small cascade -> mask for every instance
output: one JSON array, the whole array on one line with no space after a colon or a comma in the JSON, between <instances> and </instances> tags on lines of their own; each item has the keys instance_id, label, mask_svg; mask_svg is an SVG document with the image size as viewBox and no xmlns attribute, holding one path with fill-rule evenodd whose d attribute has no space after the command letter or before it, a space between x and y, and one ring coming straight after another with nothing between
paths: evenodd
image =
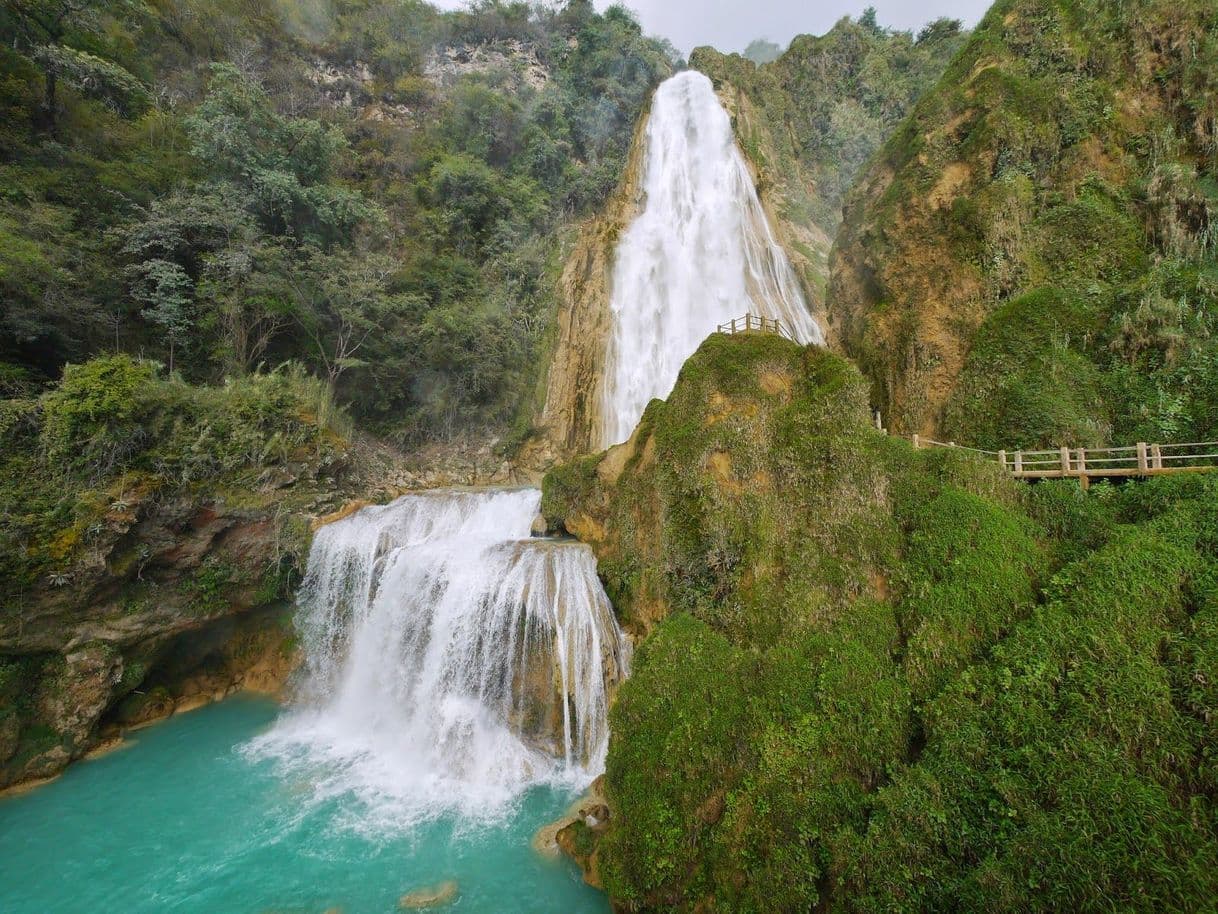
<instances>
[{"instance_id":1,"label":"small cascade","mask_svg":"<svg viewBox=\"0 0 1218 914\"><path fill-rule=\"evenodd\" d=\"M745 160L737 147L729 117L716 96L709 78L695 71L685 71L664 82L656 91L647 131L643 210L623 235L617 248L610 300L611 323L601 395L600 447L612 445L628 438L650 399L669 395L683 363L720 324L749 313L780 320L800 343L823 342L822 333L810 314L790 262L774 237Z\"/></svg>"},{"instance_id":2,"label":"small cascade","mask_svg":"<svg viewBox=\"0 0 1218 914\"><path fill-rule=\"evenodd\" d=\"M298 620L306 660L296 706L252 750L292 766L303 765L323 793L355 791L400 824L455 809L465 815L493 815L531 784L588 780L602 770L608 741L607 716L609 692L626 674L629 648L598 579L593 553L581 543L528 537L541 500L537 490L442 490L405 496L389 505L369 508L317 531L300 594Z\"/></svg>"}]
</instances>

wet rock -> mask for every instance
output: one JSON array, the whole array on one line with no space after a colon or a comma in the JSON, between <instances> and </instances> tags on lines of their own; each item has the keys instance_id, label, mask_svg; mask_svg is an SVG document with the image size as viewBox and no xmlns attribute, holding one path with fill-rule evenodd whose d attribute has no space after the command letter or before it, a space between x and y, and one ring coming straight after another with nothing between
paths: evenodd
<instances>
[{"instance_id":1,"label":"wet rock","mask_svg":"<svg viewBox=\"0 0 1218 914\"><path fill-rule=\"evenodd\" d=\"M548 525L544 517L539 513L532 523L530 531L531 536L536 537L544 537L547 533L548 529Z\"/></svg>"},{"instance_id":2,"label":"wet rock","mask_svg":"<svg viewBox=\"0 0 1218 914\"><path fill-rule=\"evenodd\" d=\"M416 910L436 908L450 904L457 899L459 892L458 883L454 880L450 880L431 886L423 887L412 891L402 896L399 902L399 908L406 910Z\"/></svg>"},{"instance_id":3,"label":"wet rock","mask_svg":"<svg viewBox=\"0 0 1218 914\"><path fill-rule=\"evenodd\" d=\"M0 762L6 762L14 755L18 747L21 727L19 717L14 713L5 713L0 718Z\"/></svg>"},{"instance_id":4,"label":"wet rock","mask_svg":"<svg viewBox=\"0 0 1218 914\"><path fill-rule=\"evenodd\" d=\"M93 642L67 653L63 659L63 666L52 682L45 687L39 701L39 718L57 733L70 752L85 744L94 726L111 700L112 689L121 679L123 664L121 654L109 645Z\"/></svg>"}]
</instances>

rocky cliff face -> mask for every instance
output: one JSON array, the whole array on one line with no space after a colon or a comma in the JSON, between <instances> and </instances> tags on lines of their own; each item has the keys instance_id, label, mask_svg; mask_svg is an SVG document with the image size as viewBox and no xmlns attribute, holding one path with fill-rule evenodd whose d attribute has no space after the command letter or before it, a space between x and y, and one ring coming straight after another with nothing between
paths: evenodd
<instances>
[{"instance_id":1,"label":"rocky cliff face","mask_svg":"<svg viewBox=\"0 0 1218 914\"><path fill-rule=\"evenodd\" d=\"M873 382L873 397L897 430L964 439L995 448L1209 434L1214 420L1213 398L1185 393L1194 377L1210 377L1214 260L1209 240L1218 203L1215 187L1215 58L1218 15L1210 2L1112 4L1089 0L1002 0L992 8L945 75L865 170L850 198L833 254L830 316L840 342Z\"/></svg>"},{"instance_id":2,"label":"rocky cliff face","mask_svg":"<svg viewBox=\"0 0 1218 914\"><path fill-rule=\"evenodd\" d=\"M166 498L135 495L116 505L70 573L60 575L17 597L0 617L0 787L53 775L121 730L246 689L275 693L296 664L290 600L306 556L309 526L303 515L333 506L333 496L320 494L334 481L302 478L280 471L247 491L182 493Z\"/></svg>"},{"instance_id":3,"label":"rocky cliff face","mask_svg":"<svg viewBox=\"0 0 1218 914\"><path fill-rule=\"evenodd\" d=\"M600 417L600 394L604 358L610 329L609 296L617 239L639 212L643 203L642 180L647 113L638 122L622 181L602 212L581 224L571 255L567 258L559 284L558 336L546 381L546 395L539 422L542 434L522 455L526 462L551 464L555 455L567 456L589 452Z\"/></svg>"}]
</instances>

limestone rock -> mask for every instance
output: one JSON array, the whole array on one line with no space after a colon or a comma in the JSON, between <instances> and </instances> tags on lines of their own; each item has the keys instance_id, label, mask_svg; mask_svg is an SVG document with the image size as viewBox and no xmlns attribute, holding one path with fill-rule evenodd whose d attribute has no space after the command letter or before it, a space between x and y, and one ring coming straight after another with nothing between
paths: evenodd
<instances>
[{"instance_id":1,"label":"limestone rock","mask_svg":"<svg viewBox=\"0 0 1218 914\"><path fill-rule=\"evenodd\" d=\"M417 889L402 896L399 902L399 907L404 910L416 910L436 908L448 905L457 899L459 892L458 883L454 880L448 880L437 884Z\"/></svg>"}]
</instances>

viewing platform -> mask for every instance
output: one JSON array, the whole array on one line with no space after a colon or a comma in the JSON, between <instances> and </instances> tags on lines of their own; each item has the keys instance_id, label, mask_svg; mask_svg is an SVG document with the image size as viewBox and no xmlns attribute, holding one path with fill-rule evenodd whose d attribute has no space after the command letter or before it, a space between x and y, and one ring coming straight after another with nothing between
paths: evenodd
<instances>
[{"instance_id":1,"label":"viewing platform","mask_svg":"<svg viewBox=\"0 0 1218 914\"><path fill-rule=\"evenodd\" d=\"M790 340L795 340L790 332L780 320L749 314L717 326L717 333L732 334L751 332L776 334Z\"/></svg>"}]
</instances>

